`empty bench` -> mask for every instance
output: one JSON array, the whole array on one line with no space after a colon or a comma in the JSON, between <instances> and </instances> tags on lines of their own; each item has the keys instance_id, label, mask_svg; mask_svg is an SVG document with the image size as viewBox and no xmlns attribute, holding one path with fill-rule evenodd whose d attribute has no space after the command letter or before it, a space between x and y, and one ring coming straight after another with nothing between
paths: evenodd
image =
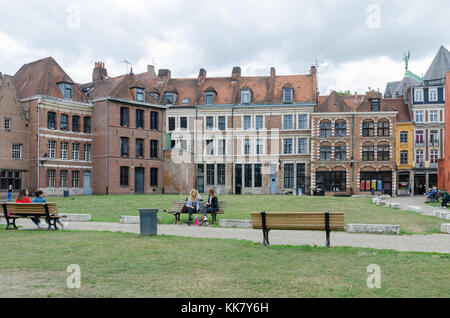
<instances>
[{"instance_id":1,"label":"empty bench","mask_svg":"<svg viewBox=\"0 0 450 318\"><path fill-rule=\"evenodd\" d=\"M294 213L271 213L261 212L259 213L252 213L253 229L262 229L263 233L263 245L265 246L270 245L269 240L269 234L270 230L318 230L326 232L326 247L330 248L330 231L345 231L344 213L336 212L331 213L329 212Z\"/></svg>"},{"instance_id":2,"label":"empty bench","mask_svg":"<svg viewBox=\"0 0 450 318\"><path fill-rule=\"evenodd\" d=\"M174 224L176 224L180 222L181 211L183 207L186 203L186 201L172 201L170 211L166 211L170 214L174 214L175 220ZM214 213L209 213L212 217L212 222L213 226L216 223L218 214L225 214L225 209L226 203L222 201L218 202L219 211ZM206 204L206 202L201 201L200 204L200 211L194 214L203 214L203 208ZM189 213L184 213L187 214Z\"/></svg>"},{"instance_id":3,"label":"empty bench","mask_svg":"<svg viewBox=\"0 0 450 318\"><path fill-rule=\"evenodd\" d=\"M7 231L11 225L14 229L18 229L16 225L16 220L23 218L29 219L34 218L44 218L49 226L47 230L51 230L53 226L55 230L58 230L57 224L56 222L60 219L66 218L66 216L59 215L58 209L56 203L34 203L30 204L14 203L2 203L5 220L6 219L7 224L6 229Z\"/></svg>"}]
</instances>

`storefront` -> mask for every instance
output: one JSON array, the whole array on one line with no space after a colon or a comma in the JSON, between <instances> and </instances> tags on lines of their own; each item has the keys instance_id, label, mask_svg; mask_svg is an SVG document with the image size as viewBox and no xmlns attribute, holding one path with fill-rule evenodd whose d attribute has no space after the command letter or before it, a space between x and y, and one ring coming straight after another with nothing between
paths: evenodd
<instances>
[{"instance_id":1,"label":"storefront","mask_svg":"<svg viewBox=\"0 0 450 318\"><path fill-rule=\"evenodd\" d=\"M405 171L403 172L399 172L398 185L398 190L397 192L398 196L406 196L411 195L412 185L411 187L410 180L410 173L409 171Z\"/></svg>"},{"instance_id":2,"label":"storefront","mask_svg":"<svg viewBox=\"0 0 450 318\"><path fill-rule=\"evenodd\" d=\"M360 192L380 192L383 194L392 195L392 171L360 171Z\"/></svg>"},{"instance_id":3,"label":"storefront","mask_svg":"<svg viewBox=\"0 0 450 318\"><path fill-rule=\"evenodd\" d=\"M346 192L346 171L324 171L322 172L316 172L316 187L320 188L325 192Z\"/></svg>"}]
</instances>

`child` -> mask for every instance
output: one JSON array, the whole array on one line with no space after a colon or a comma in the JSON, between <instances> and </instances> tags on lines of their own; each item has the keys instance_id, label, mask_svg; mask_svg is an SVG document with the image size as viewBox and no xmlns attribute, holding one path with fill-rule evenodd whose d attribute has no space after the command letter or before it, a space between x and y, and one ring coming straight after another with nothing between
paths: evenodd
<instances>
[{"instance_id":1,"label":"child","mask_svg":"<svg viewBox=\"0 0 450 318\"><path fill-rule=\"evenodd\" d=\"M47 203L47 202L43 197L43 192L42 190L38 190L35 192L35 196L36 196L32 203ZM60 224L63 229L65 229L68 227L68 223L64 223L59 219L58 218L57 223ZM39 226L44 222L40 222Z\"/></svg>"}]
</instances>

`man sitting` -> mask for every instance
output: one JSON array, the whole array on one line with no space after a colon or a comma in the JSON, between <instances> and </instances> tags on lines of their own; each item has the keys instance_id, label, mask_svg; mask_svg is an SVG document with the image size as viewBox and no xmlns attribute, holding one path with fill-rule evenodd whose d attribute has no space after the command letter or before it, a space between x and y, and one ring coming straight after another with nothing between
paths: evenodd
<instances>
[{"instance_id":1,"label":"man sitting","mask_svg":"<svg viewBox=\"0 0 450 318\"><path fill-rule=\"evenodd\" d=\"M441 207L442 208L447 208L447 205L450 201L450 196L448 192L449 191L446 191L443 196Z\"/></svg>"}]
</instances>

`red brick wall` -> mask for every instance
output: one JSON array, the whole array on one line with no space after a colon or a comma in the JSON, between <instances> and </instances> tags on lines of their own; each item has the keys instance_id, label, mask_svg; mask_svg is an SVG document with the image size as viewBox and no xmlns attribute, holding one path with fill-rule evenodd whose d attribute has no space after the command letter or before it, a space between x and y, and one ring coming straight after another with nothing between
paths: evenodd
<instances>
[{"instance_id":1,"label":"red brick wall","mask_svg":"<svg viewBox=\"0 0 450 318\"><path fill-rule=\"evenodd\" d=\"M443 176L441 172L438 175L440 184L441 182L446 191L450 191L450 137L448 133L450 130L450 72L447 72L446 76L445 99L445 129L446 133L445 144L444 161Z\"/></svg>"}]
</instances>

